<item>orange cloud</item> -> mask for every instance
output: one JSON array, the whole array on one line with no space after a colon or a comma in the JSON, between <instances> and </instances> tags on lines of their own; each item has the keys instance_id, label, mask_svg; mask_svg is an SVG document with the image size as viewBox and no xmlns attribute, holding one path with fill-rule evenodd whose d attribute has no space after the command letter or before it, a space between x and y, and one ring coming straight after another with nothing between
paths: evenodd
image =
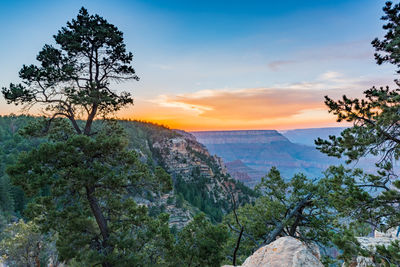
<instances>
[{"instance_id":1,"label":"orange cloud","mask_svg":"<svg viewBox=\"0 0 400 267\"><path fill-rule=\"evenodd\" d=\"M282 129L308 127L314 127L318 125L333 126L335 120L333 116L329 115L323 103L324 92L311 90L278 89L257 88L259 89L223 90L213 90L201 91L190 94L171 96L162 95L153 101L138 99L132 109L125 110L121 115L127 117L155 122L166 125L172 128L178 128L188 130L246 129Z\"/></svg>"},{"instance_id":2,"label":"orange cloud","mask_svg":"<svg viewBox=\"0 0 400 267\"><path fill-rule=\"evenodd\" d=\"M314 81L277 85L267 88L224 89L204 90L190 93L161 95L150 100L142 99L137 100L134 108L126 111L122 116L151 121L170 126L172 128L178 128L186 130L223 130L246 129L281 129L338 126L333 115L329 114L324 104L324 96L328 95L333 98L340 98L343 93L351 97L361 96L362 92L374 84L373 79L359 78L347 78L337 72L327 72L322 74Z\"/></svg>"},{"instance_id":3,"label":"orange cloud","mask_svg":"<svg viewBox=\"0 0 400 267\"><path fill-rule=\"evenodd\" d=\"M122 118L136 119L155 122L174 128L189 130L229 130L252 129L276 129L280 130L298 128L321 127L338 126L335 121L335 116L329 114L324 104L324 96L328 95L335 99L340 98L343 93L351 97L360 96L364 90L369 88L378 79L366 78L345 78L340 72L324 72L314 81L309 81L292 84L282 84L264 88L224 89L204 90L188 93L159 95L151 99L135 98L135 105L121 111L117 115ZM0 100L0 106L8 109L0 109L0 114L6 114L11 112L10 105L2 105ZM390 83L380 80L381 84L385 85Z\"/></svg>"},{"instance_id":4,"label":"orange cloud","mask_svg":"<svg viewBox=\"0 0 400 267\"><path fill-rule=\"evenodd\" d=\"M254 121L268 119L274 119L292 116L300 113L304 110L322 108L323 106L323 92L317 92L311 90L276 89L272 88L259 88L257 89L247 89L231 91L226 90L202 91L192 94L188 94L166 97L161 98L159 104L166 106L171 106L180 107L190 110L196 111L200 117L211 118L217 118L223 120L247 120Z\"/></svg>"},{"instance_id":5,"label":"orange cloud","mask_svg":"<svg viewBox=\"0 0 400 267\"><path fill-rule=\"evenodd\" d=\"M224 119L219 117L207 117L194 110L192 111L171 107L161 107L153 103L144 101L139 103L132 109L126 110L122 116L123 117L149 121L165 125L171 128L189 130L229 130L252 129L290 129L295 128L324 127L335 126L335 120L333 116L328 114L325 108L318 109L304 110L295 115L291 116L276 118L262 118L258 119L248 118L237 118L233 117Z\"/></svg>"}]
</instances>

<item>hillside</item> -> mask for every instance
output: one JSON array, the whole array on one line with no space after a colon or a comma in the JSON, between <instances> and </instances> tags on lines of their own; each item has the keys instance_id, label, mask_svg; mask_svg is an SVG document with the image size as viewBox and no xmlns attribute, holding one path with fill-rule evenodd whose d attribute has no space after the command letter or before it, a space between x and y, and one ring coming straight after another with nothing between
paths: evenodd
<instances>
[{"instance_id":1,"label":"hillside","mask_svg":"<svg viewBox=\"0 0 400 267\"><path fill-rule=\"evenodd\" d=\"M277 131L273 130L253 130L249 131L216 131L192 132L199 142L205 145L211 153L215 154L223 158L227 165L230 173L235 177L247 173L251 180L244 176L244 180L240 179L246 184L253 187L260 179L272 166L276 166L283 174L284 176L289 177L298 172L302 172L312 178L318 177L325 168L332 164L336 164L337 160L328 157L322 154L313 147L305 145L294 143ZM239 160L242 164L237 164Z\"/></svg>"},{"instance_id":2,"label":"hillside","mask_svg":"<svg viewBox=\"0 0 400 267\"><path fill-rule=\"evenodd\" d=\"M211 155L205 146L199 143L194 136L189 133L178 130L170 130L164 127L148 123L136 121L121 121L129 136L130 143L132 148L138 150L142 153L143 159L150 165L158 165L163 167L173 178L175 191L173 199L182 198L195 207L209 215L215 221L221 221L222 215L230 209L231 201L230 192L234 192L236 199L240 202L248 202L253 194L252 191L241 183L230 177L221 158Z\"/></svg>"},{"instance_id":3,"label":"hillside","mask_svg":"<svg viewBox=\"0 0 400 267\"><path fill-rule=\"evenodd\" d=\"M137 202L148 205L150 214L155 216L162 212L170 214L170 225L175 225L179 228L189 222L195 213L202 211L206 213L212 221L220 221L224 213L230 211L231 199L231 191L239 202L248 202L253 192L242 184L237 182L228 175L224 164L220 158L211 155L204 146L197 142L193 136L182 131L174 131L167 128L149 123L134 121L119 121L126 130L130 148L138 152L142 162L146 163L153 169L157 166L161 166L173 177L174 190L168 194L162 195L151 192L138 191L135 197ZM0 166L0 193L5 186L1 185L9 182L5 172L6 165L14 163L19 152L29 150L45 140L21 138L18 133L19 129L36 118L23 116L5 116L0 118L0 155L2 159ZM14 210L18 213L22 213L26 201L18 188L13 187L11 194L19 197L13 200L15 204Z\"/></svg>"}]
</instances>

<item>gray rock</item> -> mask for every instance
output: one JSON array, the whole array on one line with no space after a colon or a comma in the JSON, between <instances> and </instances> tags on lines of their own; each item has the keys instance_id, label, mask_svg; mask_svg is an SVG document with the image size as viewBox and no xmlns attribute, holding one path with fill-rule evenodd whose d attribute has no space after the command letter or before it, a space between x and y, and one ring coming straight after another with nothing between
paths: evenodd
<instances>
[{"instance_id":1,"label":"gray rock","mask_svg":"<svg viewBox=\"0 0 400 267\"><path fill-rule=\"evenodd\" d=\"M317 246L308 246L296 238L290 237L281 237L272 243L257 250L252 256L248 257L241 267L323 267L323 265L319 259L320 255Z\"/></svg>"}]
</instances>

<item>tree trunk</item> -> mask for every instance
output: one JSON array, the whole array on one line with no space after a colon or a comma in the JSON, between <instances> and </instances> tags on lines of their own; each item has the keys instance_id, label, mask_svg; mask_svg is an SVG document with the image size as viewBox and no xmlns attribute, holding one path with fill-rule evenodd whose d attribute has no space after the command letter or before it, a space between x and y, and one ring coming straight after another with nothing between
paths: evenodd
<instances>
[{"instance_id":1,"label":"tree trunk","mask_svg":"<svg viewBox=\"0 0 400 267\"><path fill-rule=\"evenodd\" d=\"M243 235L244 227L242 226L239 234L235 249L233 255L233 263L232 261L233 266L236 266L237 250L238 252L242 236Z\"/></svg>"},{"instance_id":2,"label":"tree trunk","mask_svg":"<svg viewBox=\"0 0 400 267\"><path fill-rule=\"evenodd\" d=\"M295 221L290 228L289 232L289 236L293 236L294 238L296 231L296 230L301 220L303 209L304 211L305 206L304 206L298 210L297 214L295 214L296 218Z\"/></svg>"},{"instance_id":3,"label":"tree trunk","mask_svg":"<svg viewBox=\"0 0 400 267\"><path fill-rule=\"evenodd\" d=\"M36 244L38 251L37 255L35 257L35 263L36 267L40 267L41 266L39 257L41 248L41 246L40 242L37 242Z\"/></svg>"},{"instance_id":4,"label":"tree trunk","mask_svg":"<svg viewBox=\"0 0 400 267\"><path fill-rule=\"evenodd\" d=\"M92 187L86 187L86 192L87 198L89 202L90 207L98 225L102 236L103 237L102 248L105 250L102 252L105 256L107 255L111 252L112 248L108 243L109 233L107 222L104 216L98 203L98 201L94 194L96 190ZM110 267L113 265L107 262L102 262L102 266L105 267Z\"/></svg>"},{"instance_id":5,"label":"tree trunk","mask_svg":"<svg viewBox=\"0 0 400 267\"><path fill-rule=\"evenodd\" d=\"M310 193L307 197L300 201L290 213L288 213L284 220L278 223L277 223L275 228L266 238L263 243L263 244L267 245L274 241L275 240L277 236L281 234L285 226L286 222L296 215L300 210L304 209L305 206L309 204L310 198L311 200L312 196Z\"/></svg>"},{"instance_id":6,"label":"tree trunk","mask_svg":"<svg viewBox=\"0 0 400 267\"><path fill-rule=\"evenodd\" d=\"M84 134L88 136L89 136L91 132L91 127L94 119L97 113L98 104L93 104L92 109L87 119L86 124L84 130Z\"/></svg>"},{"instance_id":7,"label":"tree trunk","mask_svg":"<svg viewBox=\"0 0 400 267\"><path fill-rule=\"evenodd\" d=\"M74 117L70 116L68 118L72 124L77 134L81 134L81 130Z\"/></svg>"}]
</instances>

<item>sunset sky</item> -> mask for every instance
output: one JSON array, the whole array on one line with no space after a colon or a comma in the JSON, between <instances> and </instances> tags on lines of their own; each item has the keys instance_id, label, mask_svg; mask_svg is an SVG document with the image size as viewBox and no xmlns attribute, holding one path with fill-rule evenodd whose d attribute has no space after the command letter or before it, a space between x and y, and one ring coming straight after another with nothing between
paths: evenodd
<instances>
[{"instance_id":1,"label":"sunset sky","mask_svg":"<svg viewBox=\"0 0 400 267\"><path fill-rule=\"evenodd\" d=\"M323 104L324 94L336 98L342 95L360 96L363 90L376 86L391 85L396 76L392 66L376 66L370 41L383 35L381 18L384 1L376 0L314 0L294 1L216 0L182 1L175 0L139 1L72 1L21 1L0 1L0 87L6 86L11 82L18 82L18 72L22 65L34 63L37 54L45 43L53 43L52 36L69 20L75 16L82 5L92 13L98 13L123 31L128 49L136 55L133 64L140 78L140 82L131 82L117 85L114 89L131 91L136 104L118 113L120 117L151 121L186 130L283 129L338 126ZM18 113L19 107L8 105L0 98L0 114Z\"/></svg>"}]
</instances>

